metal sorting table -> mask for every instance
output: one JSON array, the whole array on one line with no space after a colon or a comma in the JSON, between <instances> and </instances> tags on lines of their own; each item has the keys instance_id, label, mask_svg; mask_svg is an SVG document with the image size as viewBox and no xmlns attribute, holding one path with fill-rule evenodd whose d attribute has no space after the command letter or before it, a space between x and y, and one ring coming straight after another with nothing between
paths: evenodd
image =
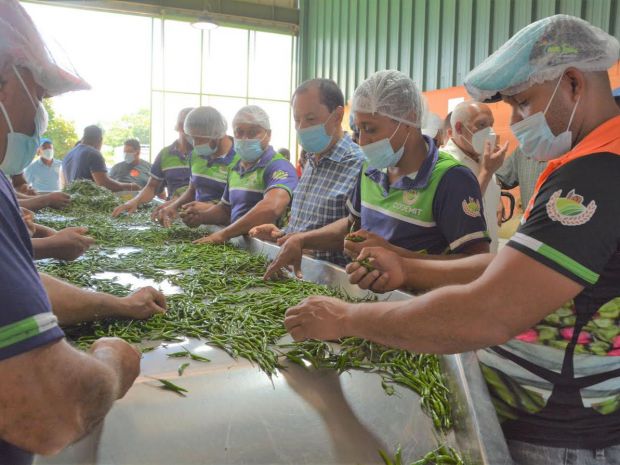
<instances>
[{"instance_id":1,"label":"metal sorting table","mask_svg":"<svg viewBox=\"0 0 620 465\"><path fill-rule=\"evenodd\" d=\"M140 376L124 398L117 401L103 423L93 432L55 457L36 457L35 464L150 464L383 464L378 452L380 448L392 455L401 444L405 465L437 447L438 439L430 418L420 410L418 395L407 389L396 385L396 394L388 397L382 389L379 375L355 371L338 374L331 370L306 370L290 363L272 379L244 359L235 360L223 351L196 339L161 346L143 356ZM452 392L455 427L448 435L448 443L459 450L469 464L511 465L511 459L475 355L470 353L442 357L442 364ZM302 265L304 279L341 288L352 296L363 296L367 293L349 283L344 269L305 256ZM272 244L245 237L235 239L235 244L251 252L273 258L279 248ZM167 357L166 353L180 351L182 346L211 359L210 363L192 362L181 378L176 369L186 360ZM151 377L168 379L189 390L184 399L172 392L161 390ZM378 299L401 300L412 297L404 292L391 292Z\"/></svg>"}]
</instances>

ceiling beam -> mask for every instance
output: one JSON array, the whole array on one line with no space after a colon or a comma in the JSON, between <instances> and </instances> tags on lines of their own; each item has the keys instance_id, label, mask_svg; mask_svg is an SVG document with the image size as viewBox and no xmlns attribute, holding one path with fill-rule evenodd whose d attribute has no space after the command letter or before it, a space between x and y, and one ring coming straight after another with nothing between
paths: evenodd
<instances>
[{"instance_id":1,"label":"ceiling beam","mask_svg":"<svg viewBox=\"0 0 620 465\"><path fill-rule=\"evenodd\" d=\"M220 25L255 29L297 35L299 31L299 9L284 6L268 5L239 0L102 0L25 0L32 3L83 9L163 18L190 22L195 20L206 12Z\"/></svg>"}]
</instances>

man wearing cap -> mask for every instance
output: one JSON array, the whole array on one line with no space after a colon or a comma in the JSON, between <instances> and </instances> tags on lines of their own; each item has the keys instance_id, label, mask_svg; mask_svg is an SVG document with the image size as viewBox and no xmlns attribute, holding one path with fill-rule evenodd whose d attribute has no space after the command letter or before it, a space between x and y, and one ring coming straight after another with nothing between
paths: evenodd
<instances>
[{"instance_id":1,"label":"man wearing cap","mask_svg":"<svg viewBox=\"0 0 620 465\"><path fill-rule=\"evenodd\" d=\"M6 174L0 174L0 294L0 377L2 384L0 391L0 464L5 465L31 464L33 453L53 454L82 437L101 421L116 399L123 397L139 373L140 354L128 344L117 338L106 338L96 341L88 352L78 351L66 342L52 309L61 304L57 297L69 298L74 308L85 302L91 305L91 312L110 301L66 284L60 296L48 295L33 262L31 240ZM5 0L0 3L0 132L0 166L7 175L21 173L32 161L45 129L45 111L41 101L44 96L55 96L68 91L84 89L89 87L77 74L59 67L53 60L31 19L16 0ZM99 299L99 305L90 299Z\"/></svg>"},{"instance_id":2,"label":"man wearing cap","mask_svg":"<svg viewBox=\"0 0 620 465\"><path fill-rule=\"evenodd\" d=\"M234 148L238 161L229 169L225 188L220 202L201 215L199 224L210 224L227 225L222 229L196 241L196 245L208 243L221 244L239 235L246 234L253 227L268 223L276 223L287 210L298 182L297 174L293 165L269 145L271 134L269 117L263 109L254 105L249 105L240 109L233 119Z\"/></svg>"},{"instance_id":3,"label":"man wearing cap","mask_svg":"<svg viewBox=\"0 0 620 465\"><path fill-rule=\"evenodd\" d=\"M139 190L139 186L133 182L118 182L108 176L105 161L100 151L103 143L103 132L101 128L94 125L85 127L81 141L64 157L62 163L63 180L66 185L70 184L77 180L89 180L114 192L123 191L135 191Z\"/></svg>"},{"instance_id":4,"label":"man wearing cap","mask_svg":"<svg viewBox=\"0 0 620 465\"><path fill-rule=\"evenodd\" d=\"M116 208L111 215L116 217L123 213L135 213L140 205L149 202L165 187L167 191L167 198L169 202L180 196L187 188L190 177L190 162L192 146L183 130L183 125L186 117L193 108L189 107L181 110L178 115L175 127L179 137L170 145L159 152L151 167L150 178L148 182L137 196ZM157 219L160 212L167 204L154 208L152 215L153 220Z\"/></svg>"},{"instance_id":5,"label":"man wearing cap","mask_svg":"<svg viewBox=\"0 0 620 465\"><path fill-rule=\"evenodd\" d=\"M273 241L284 235L314 230L332 223L348 216L347 199L351 197L363 164L363 155L360 148L342 128L342 121L344 114L344 97L341 90L333 80L317 78L303 82L295 91L292 98L293 113L299 141L307 155L307 162L303 171L292 202L289 223L281 230L274 225L262 225L250 231L250 235ZM342 251L328 251L316 250L311 253L314 258L325 260L341 265L347 264Z\"/></svg>"},{"instance_id":6,"label":"man wearing cap","mask_svg":"<svg viewBox=\"0 0 620 465\"><path fill-rule=\"evenodd\" d=\"M53 192L59 190L59 174L61 167L61 161L54 159L54 148L51 140L47 138L43 138L37 152L39 158L26 168L24 175L27 181L36 191L43 192Z\"/></svg>"},{"instance_id":7,"label":"man wearing cap","mask_svg":"<svg viewBox=\"0 0 620 465\"><path fill-rule=\"evenodd\" d=\"M119 182L138 184L142 188L146 185L150 177L151 165L150 163L140 158L141 147L139 139L131 138L124 141L123 154L123 160L112 167L109 177Z\"/></svg>"},{"instance_id":8,"label":"man wearing cap","mask_svg":"<svg viewBox=\"0 0 620 465\"><path fill-rule=\"evenodd\" d=\"M484 214L487 227L491 240L490 251L493 253L497 252L499 226L497 220L497 213L500 203L500 188L493 173L502 165L508 144L506 142L503 147L496 147L496 136L493 130L494 118L489 106L483 103L469 101L459 103L452 112L451 119L452 137L442 149L471 170L478 179L483 197Z\"/></svg>"},{"instance_id":9,"label":"man wearing cap","mask_svg":"<svg viewBox=\"0 0 620 465\"><path fill-rule=\"evenodd\" d=\"M361 337L386 345L424 353L451 353L476 350L514 460L521 465L553 465L563 463L586 465L620 463L620 352L619 348L620 288L620 112L612 97L607 70L618 61L620 46L617 39L580 19L562 14L540 20L524 28L468 75L465 84L472 97L481 100L500 97L512 107L512 129L526 155L548 161L517 233L492 261L482 276L465 285L446 286L406 302L351 304L327 297L312 297L287 311L285 324L295 340L312 338L332 340L347 336ZM408 271L403 260L395 256L392 272ZM386 279L374 271L367 274L370 280Z\"/></svg>"},{"instance_id":10,"label":"man wearing cap","mask_svg":"<svg viewBox=\"0 0 620 465\"><path fill-rule=\"evenodd\" d=\"M160 210L158 219L160 223L166 227L170 225L181 209L182 222L191 227L195 227L202 224L202 215L220 201L224 192L228 176L228 172L239 160L235 153L233 139L226 134L227 128L227 122L223 115L213 107L206 106L194 109L187 116L184 123L184 131L194 147L190 164L191 175L188 189L174 201L169 203L166 207Z\"/></svg>"}]
</instances>

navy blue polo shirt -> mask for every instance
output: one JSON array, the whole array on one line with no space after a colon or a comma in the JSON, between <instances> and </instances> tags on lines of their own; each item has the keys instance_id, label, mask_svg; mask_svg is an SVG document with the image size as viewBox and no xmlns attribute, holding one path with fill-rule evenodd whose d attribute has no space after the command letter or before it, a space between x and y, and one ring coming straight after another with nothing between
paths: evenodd
<instances>
[{"instance_id":1,"label":"navy blue polo shirt","mask_svg":"<svg viewBox=\"0 0 620 465\"><path fill-rule=\"evenodd\" d=\"M292 197L298 182L296 171L289 161L281 155L275 152L273 148L269 146L258 161L246 171L239 160L229 172L228 181L221 202L231 207L231 223L242 217L258 203L263 199L266 192L275 188L282 188Z\"/></svg>"},{"instance_id":2,"label":"navy blue polo shirt","mask_svg":"<svg viewBox=\"0 0 620 465\"><path fill-rule=\"evenodd\" d=\"M79 144L70 151L65 157L62 162L62 168L66 183L69 184L75 181L84 179L93 181L92 172L107 172L105 161L100 151L90 146L83 144Z\"/></svg>"},{"instance_id":3,"label":"navy blue polo shirt","mask_svg":"<svg viewBox=\"0 0 620 465\"><path fill-rule=\"evenodd\" d=\"M478 181L471 171L455 160L451 155L437 150L432 140L424 137L429 150L426 158L417 174L400 178L394 184L390 185L387 173L377 169L363 170L348 205L351 215L360 220L361 228L379 235L394 245L413 251L432 254L456 253L476 241L490 241L483 214L481 193Z\"/></svg>"},{"instance_id":4,"label":"navy blue polo shirt","mask_svg":"<svg viewBox=\"0 0 620 465\"><path fill-rule=\"evenodd\" d=\"M199 155L193 152L191 162L191 183L195 189L195 200L202 202L216 202L220 201L225 189L228 177L228 171L239 161L239 157L235 155L234 145L225 156L215 157L210 157Z\"/></svg>"},{"instance_id":5,"label":"navy blue polo shirt","mask_svg":"<svg viewBox=\"0 0 620 465\"><path fill-rule=\"evenodd\" d=\"M51 310L51 305L33 261L32 244L26 227L22 219L18 205L11 186L4 174L0 173L0 273L2 277L0 283L0 360L4 360L18 355L63 338L64 334ZM8 463L18 465L31 462L32 455L0 440L0 463Z\"/></svg>"},{"instance_id":6,"label":"navy blue polo shirt","mask_svg":"<svg viewBox=\"0 0 620 465\"><path fill-rule=\"evenodd\" d=\"M189 187L190 177L190 171L191 149L186 153L181 152L177 139L173 144L161 150L158 154L152 165L150 175L157 180L164 182L168 193L168 200L175 196L179 196Z\"/></svg>"}]
</instances>

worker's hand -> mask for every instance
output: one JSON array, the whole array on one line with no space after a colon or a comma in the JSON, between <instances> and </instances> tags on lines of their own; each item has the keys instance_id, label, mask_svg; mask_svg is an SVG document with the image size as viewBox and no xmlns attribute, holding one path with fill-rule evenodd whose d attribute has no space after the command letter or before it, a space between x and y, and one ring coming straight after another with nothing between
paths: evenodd
<instances>
[{"instance_id":1,"label":"worker's hand","mask_svg":"<svg viewBox=\"0 0 620 465\"><path fill-rule=\"evenodd\" d=\"M481 165L481 169L489 173L494 173L503 165L508 147L508 142L506 142L501 146L495 146L493 147L489 141L486 141L484 151L482 156Z\"/></svg>"},{"instance_id":2,"label":"worker's hand","mask_svg":"<svg viewBox=\"0 0 620 465\"><path fill-rule=\"evenodd\" d=\"M282 246L279 253L268 267L264 276L265 280L276 278L280 275L283 269L292 270L298 279L302 279L301 264L303 253L303 240L301 239L299 234L290 234Z\"/></svg>"},{"instance_id":3,"label":"worker's hand","mask_svg":"<svg viewBox=\"0 0 620 465\"><path fill-rule=\"evenodd\" d=\"M170 205L174 202L174 200L170 200L158 205L152 210L151 215L151 220L155 222L159 222L159 215L160 211Z\"/></svg>"},{"instance_id":4,"label":"worker's hand","mask_svg":"<svg viewBox=\"0 0 620 465\"><path fill-rule=\"evenodd\" d=\"M355 261L347 265L346 271L349 275L349 280L352 284L356 284L363 289L368 289L380 293L391 291L405 286L406 282L404 271L403 257L394 252L381 247L367 247L362 250ZM367 263L371 269L369 269L359 262Z\"/></svg>"},{"instance_id":5,"label":"worker's hand","mask_svg":"<svg viewBox=\"0 0 620 465\"><path fill-rule=\"evenodd\" d=\"M193 244L222 244L226 243L229 239L225 233L221 230L216 232L215 232L197 240L193 241Z\"/></svg>"},{"instance_id":6,"label":"worker's hand","mask_svg":"<svg viewBox=\"0 0 620 465\"><path fill-rule=\"evenodd\" d=\"M170 227L176 218L177 218L178 214L176 206L173 204L161 209L156 216L156 221L164 227L166 228Z\"/></svg>"},{"instance_id":7,"label":"worker's hand","mask_svg":"<svg viewBox=\"0 0 620 465\"><path fill-rule=\"evenodd\" d=\"M138 203L132 200L129 201L115 208L112 213L112 217L115 218L122 214L124 211L128 214L132 214L136 212L138 208Z\"/></svg>"},{"instance_id":8,"label":"worker's hand","mask_svg":"<svg viewBox=\"0 0 620 465\"><path fill-rule=\"evenodd\" d=\"M19 189L18 191L23 194L31 196L35 196L39 193L31 186L27 184L22 184Z\"/></svg>"},{"instance_id":9,"label":"worker's hand","mask_svg":"<svg viewBox=\"0 0 620 465\"><path fill-rule=\"evenodd\" d=\"M42 194L41 196L44 200L47 207L61 210L66 208L70 206L71 202L71 198L68 194L61 192L55 192L47 194Z\"/></svg>"},{"instance_id":10,"label":"worker's hand","mask_svg":"<svg viewBox=\"0 0 620 465\"><path fill-rule=\"evenodd\" d=\"M192 201L182 206L179 214L183 222L189 227L193 228L205 223L208 216L207 212L216 205L212 202L208 202Z\"/></svg>"},{"instance_id":11,"label":"worker's hand","mask_svg":"<svg viewBox=\"0 0 620 465\"><path fill-rule=\"evenodd\" d=\"M125 297L119 299L120 304L118 311L118 316L140 320L149 318L153 315L166 312L167 308L166 298L163 293L149 286L140 289Z\"/></svg>"},{"instance_id":12,"label":"worker's hand","mask_svg":"<svg viewBox=\"0 0 620 465\"><path fill-rule=\"evenodd\" d=\"M31 211L22 207L20 207L21 215L24 222L28 230L30 237L33 237L36 231L36 226L34 222L34 213Z\"/></svg>"},{"instance_id":13,"label":"worker's hand","mask_svg":"<svg viewBox=\"0 0 620 465\"><path fill-rule=\"evenodd\" d=\"M117 399L122 398L130 388L140 372L140 361L141 355L138 350L126 342L119 338L104 337L94 342L89 351L94 357L114 370L118 380L118 384Z\"/></svg>"},{"instance_id":14,"label":"worker's hand","mask_svg":"<svg viewBox=\"0 0 620 465\"><path fill-rule=\"evenodd\" d=\"M49 242L49 251L48 256L62 260L72 261L84 254L91 246L95 244L95 240L91 237L86 235L88 229L83 227L70 227L61 230L53 236L43 239Z\"/></svg>"},{"instance_id":15,"label":"worker's hand","mask_svg":"<svg viewBox=\"0 0 620 465\"><path fill-rule=\"evenodd\" d=\"M305 299L298 305L290 308L286 311L284 323L287 330L296 341L309 339L328 340L337 340L349 335L347 327L353 306L339 299L323 296L312 296Z\"/></svg>"},{"instance_id":16,"label":"worker's hand","mask_svg":"<svg viewBox=\"0 0 620 465\"><path fill-rule=\"evenodd\" d=\"M264 224L250 229L249 236L255 238L265 241L275 242L286 234L274 224Z\"/></svg>"},{"instance_id":17,"label":"worker's hand","mask_svg":"<svg viewBox=\"0 0 620 465\"><path fill-rule=\"evenodd\" d=\"M391 248L389 242L380 236L366 230L359 230L348 235L347 235L344 241L344 253L353 259L357 258L362 249L368 247L382 247L387 249ZM351 240L349 239L355 237L364 239L360 241Z\"/></svg>"}]
</instances>

